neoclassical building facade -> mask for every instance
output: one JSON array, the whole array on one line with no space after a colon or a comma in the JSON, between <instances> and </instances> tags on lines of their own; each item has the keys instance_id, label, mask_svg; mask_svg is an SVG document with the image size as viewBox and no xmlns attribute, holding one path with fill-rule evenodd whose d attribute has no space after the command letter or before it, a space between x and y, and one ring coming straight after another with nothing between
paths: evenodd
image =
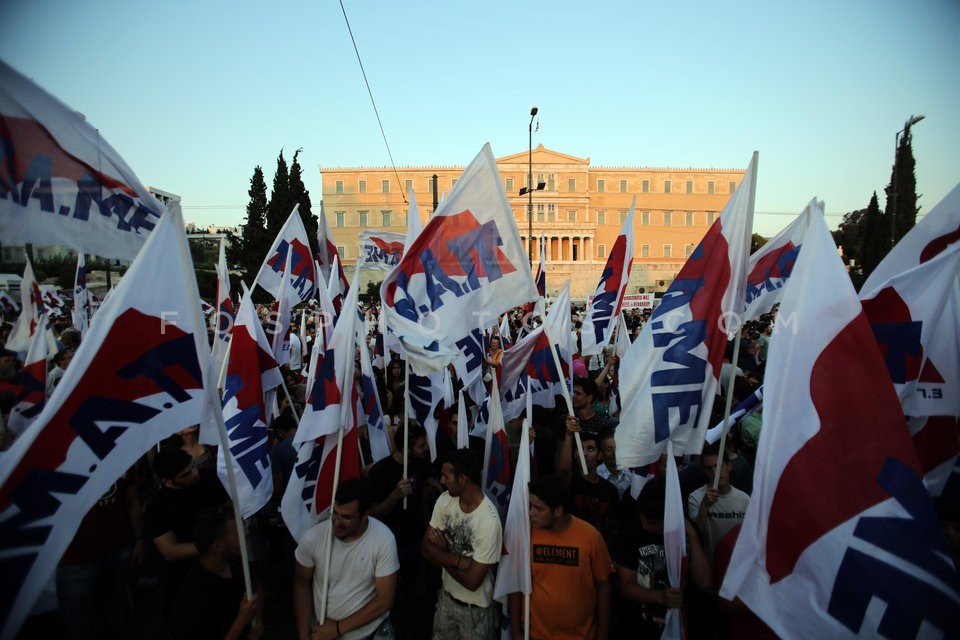
<instances>
[{"instance_id":1,"label":"neoclassical building facade","mask_svg":"<svg viewBox=\"0 0 960 640\"><path fill-rule=\"evenodd\" d=\"M534 266L539 260L539 237L546 236L547 293L555 293L569 277L573 298L582 298L592 293L635 196L636 200L634 219L635 254L628 293L665 290L743 178L744 169L609 167L591 166L589 158L579 158L539 146L532 150L533 197L532 213L528 208L529 196L519 194L527 182L530 155L526 151L496 159L503 185L525 246L532 225ZM405 233L408 209L404 195L413 190L424 225L433 211L434 175L440 200L455 185L465 166L391 168L387 167L321 167L323 207L335 242L346 267L354 266L359 255L359 234L367 228ZM383 271L364 274L364 280L381 280Z\"/></svg>"}]
</instances>

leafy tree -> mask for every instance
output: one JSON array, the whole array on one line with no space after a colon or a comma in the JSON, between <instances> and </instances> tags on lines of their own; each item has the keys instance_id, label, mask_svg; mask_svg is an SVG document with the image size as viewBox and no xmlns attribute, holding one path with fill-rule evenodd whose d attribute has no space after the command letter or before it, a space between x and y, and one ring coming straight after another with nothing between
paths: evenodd
<instances>
[{"instance_id":1,"label":"leafy tree","mask_svg":"<svg viewBox=\"0 0 960 640\"><path fill-rule=\"evenodd\" d=\"M863 222L861 231L862 241L860 252L860 261L863 281L867 278L889 251L889 228L888 219L880 211L876 192L874 192L863 218Z\"/></svg>"},{"instance_id":2,"label":"leafy tree","mask_svg":"<svg viewBox=\"0 0 960 640\"><path fill-rule=\"evenodd\" d=\"M266 228L266 219L268 207L266 186L262 168L257 166L250 181L249 198L246 221L242 228L242 236L231 235L226 251L228 267L240 269L242 279L250 286L259 269L272 239Z\"/></svg>"},{"instance_id":3,"label":"leafy tree","mask_svg":"<svg viewBox=\"0 0 960 640\"><path fill-rule=\"evenodd\" d=\"M271 242L276 237L286 220L289 216L296 201L292 197L290 189L290 180L288 166L281 150L277 160L277 168L274 176L273 187L266 213L266 224L267 234Z\"/></svg>"},{"instance_id":4,"label":"leafy tree","mask_svg":"<svg viewBox=\"0 0 960 640\"><path fill-rule=\"evenodd\" d=\"M762 247L767 243L768 239L758 233L753 233L751 239L751 254L755 252Z\"/></svg>"},{"instance_id":5,"label":"leafy tree","mask_svg":"<svg viewBox=\"0 0 960 640\"><path fill-rule=\"evenodd\" d=\"M367 282L366 291L358 295L361 301L366 305L371 305L378 304L380 300L380 289L383 281L377 282Z\"/></svg>"},{"instance_id":6,"label":"leafy tree","mask_svg":"<svg viewBox=\"0 0 960 640\"><path fill-rule=\"evenodd\" d=\"M289 192L291 200L294 204L299 204L299 213L302 220L311 246L315 245L318 229L318 217L312 213L312 206L309 192L305 187L302 177L302 170L297 158L302 149L298 149L294 155L289 173Z\"/></svg>"}]
</instances>

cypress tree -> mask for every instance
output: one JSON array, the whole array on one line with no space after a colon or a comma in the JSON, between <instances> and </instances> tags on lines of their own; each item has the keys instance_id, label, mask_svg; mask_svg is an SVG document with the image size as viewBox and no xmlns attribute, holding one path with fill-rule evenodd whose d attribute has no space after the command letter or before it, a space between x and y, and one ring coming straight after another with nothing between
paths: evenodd
<instances>
[{"instance_id":1,"label":"cypress tree","mask_svg":"<svg viewBox=\"0 0 960 640\"><path fill-rule=\"evenodd\" d=\"M272 242L289 216L296 201L291 198L288 167L281 148L277 161L277 167L274 177L272 191L267 209L266 222L267 233Z\"/></svg>"},{"instance_id":2,"label":"cypress tree","mask_svg":"<svg viewBox=\"0 0 960 640\"><path fill-rule=\"evenodd\" d=\"M228 265L239 267L244 282L250 287L262 263L272 238L266 230L266 218L268 207L266 185L262 168L257 165L251 178L248 193L250 199L248 203L246 221L242 228L241 237L232 236L226 250Z\"/></svg>"},{"instance_id":3,"label":"cypress tree","mask_svg":"<svg viewBox=\"0 0 960 640\"><path fill-rule=\"evenodd\" d=\"M316 251L315 246L318 227L318 217L312 213L310 195L302 179L302 170L297 158L302 149L298 149L295 153L289 170L289 191L291 202L299 205L299 212L309 240L310 246Z\"/></svg>"},{"instance_id":4,"label":"cypress tree","mask_svg":"<svg viewBox=\"0 0 960 640\"><path fill-rule=\"evenodd\" d=\"M895 207L895 215L892 228L894 243L899 241L915 224L918 211L916 188L915 161L912 151L912 141L911 128L908 123L905 127L897 149L894 168L891 173L891 180L886 190L888 196L887 207L887 222L889 235L891 223L889 216Z\"/></svg>"},{"instance_id":5,"label":"cypress tree","mask_svg":"<svg viewBox=\"0 0 960 640\"><path fill-rule=\"evenodd\" d=\"M861 253L860 259L862 271L862 276L864 280L868 277L887 253L890 247L889 240L889 219L880 212L876 191L874 192L863 217Z\"/></svg>"}]
</instances>

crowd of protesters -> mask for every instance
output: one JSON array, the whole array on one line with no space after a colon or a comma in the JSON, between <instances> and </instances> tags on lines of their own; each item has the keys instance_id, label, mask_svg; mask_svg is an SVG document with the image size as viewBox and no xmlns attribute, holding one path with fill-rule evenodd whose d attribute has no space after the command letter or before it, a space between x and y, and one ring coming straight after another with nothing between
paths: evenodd
<instances>
[{"instance_id":1,"label":"crowd of protesters","mask_svg":"<svg viewBox=\"0 0 960 640\"><path fill-rule=\"evenodd\" d=\"M297 458L293 441L306 392L306 372L318 328L311 314L284 378L291 401L284 397L269 420L274 501L243 523L253 582L252 597L245 591L237 523L216 471L216 450L199 443L197 425L164 440L118 480L84 518L56 573L57 612L29 620L20 637L49 632L60 638L346 638L495 638L506 628L514 639L522 637L526 613L519 593L503 606L492 597L503 544L502 517L480 484L484 440L471 435L467 449L456 449L460 419L457 405L438 407L437 459L431 460L427 431L413 420L405 421L404 362L395 354L373 361L392 454L364 467L360 479L340 483L329 517L296 542L283 525L279 505ZM617 464L615 435L620 420L617 387L619 363L610 346L597 356L574 355L571 416L559 398L555 407L534 407L530 436L535 452L529 485L533 588L528 612L532 638L660 638L667 610L682 607L691 638L775 637L763 623L738 602L724 601L717 594L750 498L754 458L763 415L759 411L733 427L722 453L713 445L678 462L686 512L687 576L683 589L669 587L664 549L665 461L638 471ZM743 326L737 355L731 339L724 361L723 390L732 378L734 404L761 385L776 312ZM80 333L67 323L54 323L58 347L48 370L47 396L52 393L80 343ZM0 351L0 406L5 426L20 386L18 375L24 354ZM524 325L520 310L508 314L511 336L491 335L483 365L491 374ZM622 312L632 341L650 318L650 309ZM506 424L513 465L518 455L520 420ZM378 308L365 309L370 349L376 342ZM573 308L571 341L579 352L582 308ZM371 461L367 430L360 428L362 460ZM722 418L723 401L714 402L714 424ZM4 427L5 447L17 436ZM300 318L293 319L291 334L300 333ZM585 469L575 442L579 435Z\"/></svg>"}]
</instances>

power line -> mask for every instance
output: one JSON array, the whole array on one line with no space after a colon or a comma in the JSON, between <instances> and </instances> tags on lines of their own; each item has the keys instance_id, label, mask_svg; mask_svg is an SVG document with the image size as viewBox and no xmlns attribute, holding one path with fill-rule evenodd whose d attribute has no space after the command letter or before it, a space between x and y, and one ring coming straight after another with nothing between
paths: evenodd
<instances>
[{"instance_id":1,"label":"power line","mask_svg":"<svg viewBox=\"0 0 960 640\"><path fill-rule=\"evenodd\" d=\"M342 0L339 1L345 21L358 61L370 99L372 104L391 164L399 185L401 182L385 133L379 113L365 71L359 52ZM408 204L406 199L405 194L401 193L404 204Z\"/></svg>"}]
</instances>

